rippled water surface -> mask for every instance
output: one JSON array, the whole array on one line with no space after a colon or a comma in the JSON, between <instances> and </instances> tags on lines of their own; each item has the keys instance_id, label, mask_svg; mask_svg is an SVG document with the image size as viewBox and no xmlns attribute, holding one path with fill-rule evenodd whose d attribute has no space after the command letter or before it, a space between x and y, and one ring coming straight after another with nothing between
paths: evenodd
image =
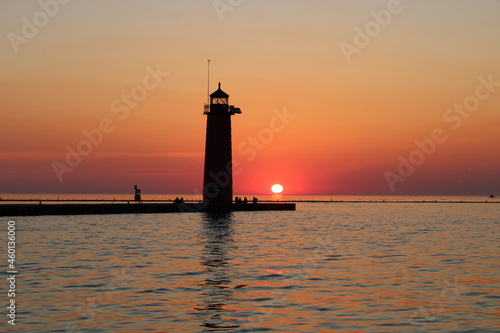
<instances>
[{"instance_id":1,"label":"rippled water surface","mask_svg":"<svg viewBox=\"0 0 500 333\"><path fill-rule=\"evenodd\" d=\"M297 205L297 212L237 212L224 216L209 216L200 213L182 214L67 216L14 217L18 230L18 319L15 331L46 332L394 332L500 332L500 204L445 204L306 203Z\"/></svg>"}]
</instances>

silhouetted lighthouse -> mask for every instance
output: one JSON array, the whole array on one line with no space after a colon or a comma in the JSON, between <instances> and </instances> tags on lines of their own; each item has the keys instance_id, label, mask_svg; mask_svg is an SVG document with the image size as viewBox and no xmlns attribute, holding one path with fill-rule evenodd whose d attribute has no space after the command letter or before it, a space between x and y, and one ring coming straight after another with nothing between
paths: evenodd
<instances>
[{"instance_id":1,"label":"silhouetted lighthouse","mask_svg":"<svg viewBox=\"0 0 500 333\"><path fill-rule=\"evenodd\" d=\"M228 104L228 94L221 90L219 81L218 89L210 95L210 104L205 106L204 112L207 116L206 141L205 154L204 175L203 198L204 203L224 203L228 204L232 203L233 192L232 185L232 154L231 131L231 115L242 113L240 109Z\"/></svg>"}]
</instances>

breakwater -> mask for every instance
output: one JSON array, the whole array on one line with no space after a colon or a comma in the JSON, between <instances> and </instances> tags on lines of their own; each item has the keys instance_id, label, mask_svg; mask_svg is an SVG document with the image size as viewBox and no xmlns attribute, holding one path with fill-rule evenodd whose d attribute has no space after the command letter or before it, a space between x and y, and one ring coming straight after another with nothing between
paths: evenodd
<instances>
[{"instance_id":1,"label":"breakwater","mask_svg":"<svg viewBox=\"0 0 500 333\"><path fill-rule=\"evenodd\" d=\"M50 215L80 215L103 214L132 214L155 213L183 213L196 212L219 213L235 211L263 211L286 210L296 210L295 203L272 203L224 204L215 204L205 205L201 203L183 203L179 204L169 203L83 203L74 204L72 203L58 204L43 204L39 203L19 204L0 204L0 216L27 216Z\"/></svg>"}]
</instances>

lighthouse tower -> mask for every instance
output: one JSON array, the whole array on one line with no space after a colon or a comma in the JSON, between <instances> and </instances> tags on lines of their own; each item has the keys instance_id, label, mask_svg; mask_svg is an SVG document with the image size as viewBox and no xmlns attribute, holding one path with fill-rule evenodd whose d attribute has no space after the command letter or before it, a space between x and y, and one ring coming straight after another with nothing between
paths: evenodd
<instances>
[{"instance_id":1,"label":"lighthouse tower","mask_svg":"<svg viewBox=\"0 0 500 333\"><path fill-rule=\"evenodd\" d=\"M232 154L231 131L231 116L235 114L240 114L241 110L228 104L229 95L220 89L220 81L218 89L210 95L210 104L205 106L204 113L207 117L204 175L203 198L203 202L208 204L221 203L228 204L232 203L233 192L232 185Z\"/></svg>"}]
</instances>

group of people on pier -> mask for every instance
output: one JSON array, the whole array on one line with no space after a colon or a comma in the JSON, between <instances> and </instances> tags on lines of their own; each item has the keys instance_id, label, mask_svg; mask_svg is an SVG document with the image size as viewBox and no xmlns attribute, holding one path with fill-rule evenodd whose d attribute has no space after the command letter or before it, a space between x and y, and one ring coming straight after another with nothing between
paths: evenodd
<instances>
[{"instance_id":1,"label":"group of people on pier","mask_svg":"<svg viewBox=\"0 0 500 333\"><path fill-rule=\"evenodd\" d=\"M244 199L241 199L241 197L235 197L235 203L242 203L247 204L248 202L248 201L247 197L244 197ZM258 201L259 200L255 197L252 198L252 203L256 204Z\"/></svg>"},{"instance_id":2,"label":"group of people on pier","mask_svg":"<svg viewBox=\"0 0 500 333\"><path fill-rule=\"evenodd\" d=\"M134 196L134 200L137 202L142 203L141 192L137 185L134 185L134 189L135 191ZM242 199L241 197L235 197L235 198L234 202L238 204L239 203L247 204L248 202L247 196ZM179 198L177 196L173 202L175 204L179 204L184 203L184 201L183 197ZM258 200L255 196L254 198L253 196L252 201L253 204L257 204Z\"/></svg>"}]
</instances>

